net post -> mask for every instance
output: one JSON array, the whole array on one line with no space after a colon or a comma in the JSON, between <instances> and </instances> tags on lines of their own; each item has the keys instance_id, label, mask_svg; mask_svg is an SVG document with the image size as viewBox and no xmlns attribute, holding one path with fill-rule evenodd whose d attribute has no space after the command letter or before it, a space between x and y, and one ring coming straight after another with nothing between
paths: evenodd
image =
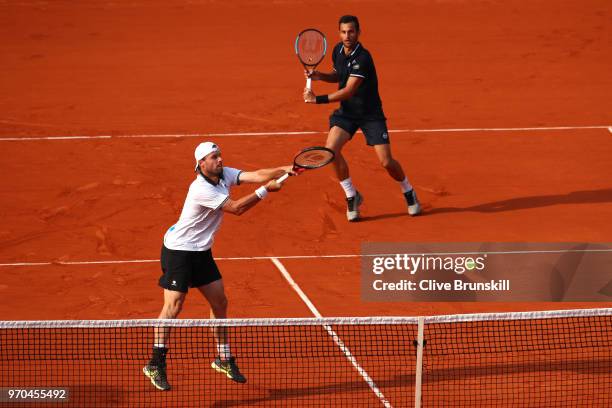
<instances>
[{"instance_id":1,"label":"net post","mask_svg":"<svg viewBox=\"0 0 612 408\"><path fill-rule=\"evenodd\" d=\"M418 328L416 344L417 350L416 364L415 377L415 408L421 408L422 386L422 368L423 358L424 336L424 327L425 317L418 317Z\"/></svg>"}]
</instances>

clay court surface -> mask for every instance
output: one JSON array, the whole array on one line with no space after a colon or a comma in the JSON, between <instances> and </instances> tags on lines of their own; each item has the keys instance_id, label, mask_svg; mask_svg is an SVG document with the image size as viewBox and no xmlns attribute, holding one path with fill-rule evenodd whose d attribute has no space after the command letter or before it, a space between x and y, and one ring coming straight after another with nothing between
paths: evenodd
<instances>
[{"instance_id":1,"label":"clay court surface","mask_svg":"<svg viewBox=\"0 0 612 408\"><path fill-rule=\"evenodd\" d=\"M222 146L226 164L247 170L284 164L302 147L324 143L330 106L305 105L300 99L304 81L291 42L303 27L318 26L334 44L337 16L349 12L360 16L363 31L361 39L376 60L383 101L395 156L403 163L424 204L424 217L408 218L401 194L358 134L346 150L353 178L365 197L363 222L350 224L345 221L343 196L328 167L289 181L284 189L240 218L227 215L213 250L226 280L233 317L309 317L311 313L269 259L230 260L225 258L312 256L307 259L280 259L323 316L409 315L583 307L579 304L447 304L365 303L359 297L359 258L318 258L323 255L357 255L362 242L562 241L610 242L612 211L610 107L611 9L607 1L587 1L463 1L357 2L351 5L323 2L210 2L206 1L50 2L40 1L0 2L1 77L0 82L0 145L2 149L0 203L1 319L107 319L156 317L161 304L157 262L163 232L177 220L190 180L194 145L210 138ZM200 297L189 297L183 317L205 317L209 312ZM86 265L82 262L146 260L146 262ZM315 93L331 92L334 86L315 82ZM37 139L57 136L88 136L83 139ZM254 189L243 185L233 193L237 197ZM427 130L459 128L471 131L421 132ZM532 130L528 128L560 126L571 129ZM329 56L320 68L330 69Z\"/></svg>"},{"instance_id":2,"label":"clay court surface","mask_svg":"<svg viewBox=\"0 0 612 408\"><path fill-rule=\"evenodd\" d=\"M345 150L354 182L365 197L362 222L350 224L345 219L344 197L329 167L302 175L240 218L227 214L213 250L225 279L232 317L312 317L312 313L270 259L276 257L323 316L429 315L479 312L610 307L612 303L374 303L361 300L359 255L362 242L612 242L612 133L611 127L612 10L609 1L510 1L387 1L381 2L215 1L0 1L0 274L0 320L97 319L156 318L162 305L158 258L164 231L177 220L193 173L193 148L201 141L212 140L221 145L226 165L247 170L288 164L296 151L306 146L323 144L331 106L304 105L302 68L293 54L293 38L303 28L314 26L326 33L331 44L335 44L337 17L348 12L360 16L363 42L375 59L395 157L401 161L424 206L424 216L409 218L400 192L358 134ZM206 318L209 309L201 297L191 294L181 318ZM333 85L314 83L315 94L332 92ZM232 194L236 198L255 189L240 185ZM320 68L331 69L329 55Z\"/></svg>"}]
</instances>

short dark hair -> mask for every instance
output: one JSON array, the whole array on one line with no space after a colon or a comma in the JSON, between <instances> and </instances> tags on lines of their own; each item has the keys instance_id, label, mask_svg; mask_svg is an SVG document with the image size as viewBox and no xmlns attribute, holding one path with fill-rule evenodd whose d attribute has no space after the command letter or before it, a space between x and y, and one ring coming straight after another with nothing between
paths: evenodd
<instances>
[{"instance_id":1,"label":"short dark hair","mask_svg":"<svg viewBox=\"0 0 612 408\"><path fill-rule=\"evenodd\" d=\"M353 15L343 15L339 20L338 25L344 24L353 23L357 31L360 31L359 21L357 17Z\"/></svg>"}]
</instances>

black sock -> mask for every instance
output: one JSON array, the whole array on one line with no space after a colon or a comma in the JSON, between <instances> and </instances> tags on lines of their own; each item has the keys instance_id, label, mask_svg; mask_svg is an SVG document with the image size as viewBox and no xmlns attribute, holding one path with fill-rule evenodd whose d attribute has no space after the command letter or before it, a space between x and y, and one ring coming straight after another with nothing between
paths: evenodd
<instances>
[{"instance_id":1,"label":"black sock","mask_svg":"<svg viewBox=\"0 0 612 408\"><path fill-rule=\"evenodd\" d=\"M164 367L166 362L166 355L168 351L168 347L153 347L152 357L149 364L153 366L162 367Z\"/></svg>"}]
</instances>

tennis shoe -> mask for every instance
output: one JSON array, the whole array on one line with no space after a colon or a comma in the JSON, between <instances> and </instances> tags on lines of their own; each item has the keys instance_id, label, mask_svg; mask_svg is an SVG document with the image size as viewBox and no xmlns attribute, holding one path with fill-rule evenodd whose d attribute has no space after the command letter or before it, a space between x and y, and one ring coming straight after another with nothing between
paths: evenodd
<instances>
[{"instance_id":1,"label":"tennis shoe","mask_svg":"<svg viewBox=\"0 0 612 408\"><path fill-rule=\"evenodd\" d=\"M348 221L351 222L357 221L360 217L359 208L363 201L363 196L357 191L355 196L347 198L347 213L346 213Z\"/></svg>"},{"instance_id":2,"label":"tennis shoe","mask_svg":"<svg viewBox=\"0 0 612 408\"><path fill-rule=\"evenodd\" d=\"M155 366L148 363L143 369L143 373L150 379L152 384L158 389L163 391L167 391L171 389L171 387L167 380L167 378L165 366Z\"/></svg>"},{"instance_id":3,"label":"tennis shoe","mask_svg":"<svg viewBox=\"0 0 612 408\"><path fill-rule=\"evenodd\" d=\"M234 357L230 357L229 360L223 361L218 355L210 366L218 372L226 374L227 377L236 382L241 383L246 383L247 379L241 374Z\"/></svg>"},{"instance_id":4,"label":"tennis shoe","mask_svg":"<svg viewBox=\"0 0 612 408\"><path fill-rule=\"evenodd\" d=\"M415 216L421 213L421 207L418 199L413 189L403 194L405 198L408 208L408 214L411 216Z\"/></svg>"}]
</instances>

